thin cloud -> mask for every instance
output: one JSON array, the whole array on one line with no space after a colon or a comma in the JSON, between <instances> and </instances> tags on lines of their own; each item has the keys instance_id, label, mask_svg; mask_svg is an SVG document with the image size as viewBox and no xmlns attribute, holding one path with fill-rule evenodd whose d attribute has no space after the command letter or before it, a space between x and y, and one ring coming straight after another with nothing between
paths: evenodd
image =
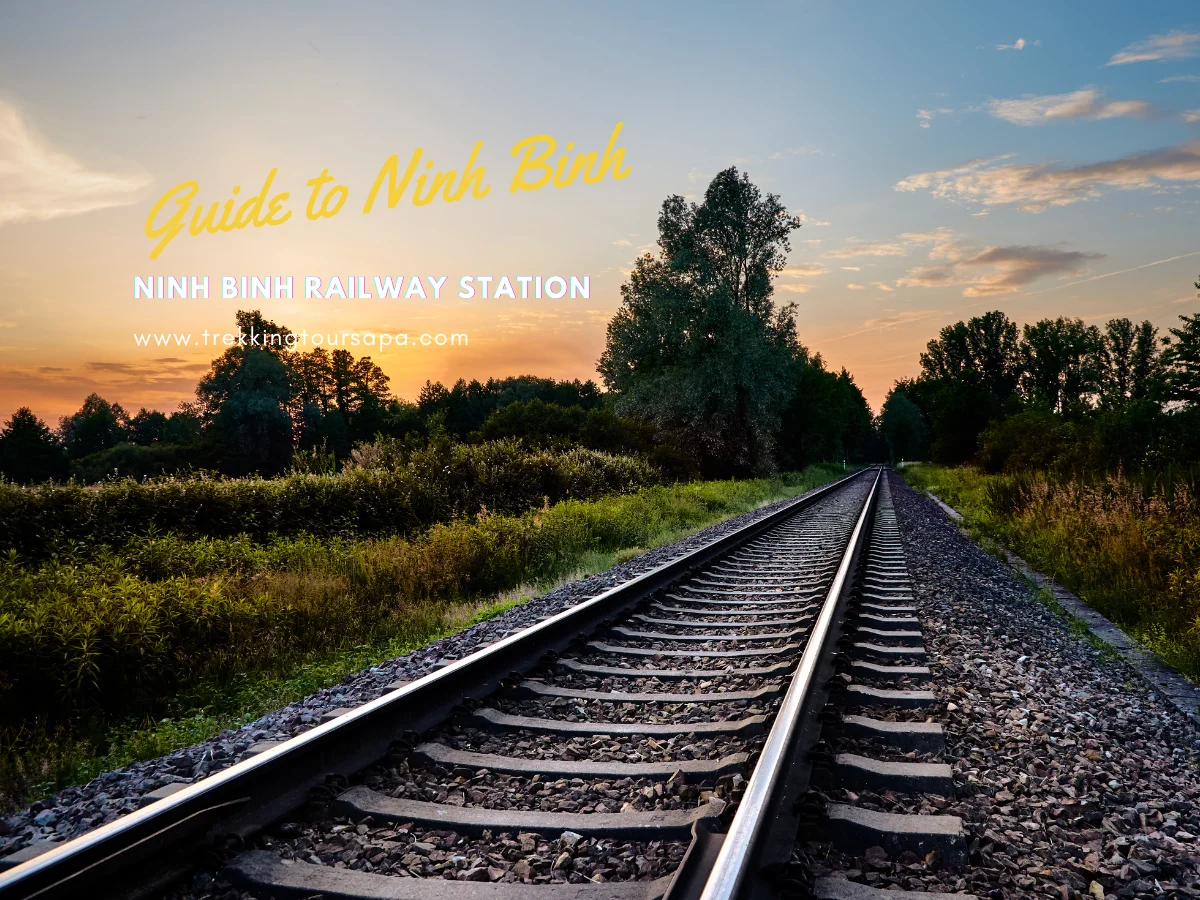
<instances>
[{"instance_id":1,"label":"thin cloud","mask_svg":"<svg viewBox=\"0 0 1200 900\"><path fill-rule=\"evenodd\" d=\"M799 219L802 224L819 227L822 226L829 226L832 224L828 221L813 218L805 214L803 210L799 210L791 213Z\"/></svg>"},{"instance_id":2,"label":"thin cloud","mask_svg":"<svg viewBox=\"0 0 1200 900\"><path fill-rule=\"evenodd\" d=\"M868 330L876 328L893 326L923 320L939 313L943 310L901 310L882 317L865 320L862 324L863 328ZM863 332L859 331L849 335L844 335L840 337L854 336Z\"/></svg>"},{"instance_id":3,"label":"thin cloud","mask_svg":"<svg viewBox=\"0 0 1200 900\"><path fill-rule=\"evenodd\" d=\"M886 292L893 292L894 288L886 283L877 281L871 283L873 287Z\"/></svg>"},{"instance_id":4,"label":"thin cloud","mask_svg":"<svg viewBox=\"0 0 1200 900\"><path fill-rule=\"evenodd\" d=\"M813 285L806 283L781 283L774 286L778 289L794 293L805 293L813 289Z\"/></svg>"},{"instance_id":5,"label":"thin cloud","mask_svg":"<svg viewBox=\"0 0 1200 900\"><path fill-rule=\"evenodd\" d=\"M778 273L783 277L794 277L798 278L809 277L827 274L829 270L823 265L806 263L787 266Z\"/></svg>"},{"instance_id":6,"label":"thin cloud","mask_svg":"<svg viewBox=\"0 0 1200 900\"><path fill-rule=\"evenodd\" d=\"M1002 44L996 45L995 49L998 51L1009 50L1022 50L1027 46L1025 39L1020 37L1012 44Z\"/></svg>"},{"instance_id":7,"label":"thin cloud","mask_svg":"<svg viewBox=\"0 0 1200 900\"><path fill-rule=\"evenodd\" d=\"M908 287L938 287L961 286L963 297L982 297L1015 292L1041 278L1053 275L1067 277L1081 273L1090 260L1102 258L1103 254L1067 250L1048 245L1016 245L990 248L937 265L913 268L897 281L898 285Z\"/></svg>"},{"instance_id":8,"label":"thin cloud","mask_svg":"<svg viewBox=\"0 0 1200 900\"><path fill-rule=\"evenodd\" d=\"M865 286L863 285L852 283L846 285L848 289L855 290L865 290Z\"/></svg>"},{"instance_id":9,"label":"thin cloud","mask_svg":"<svg viewBox=\"0 0 1200 900\"><path fill-rule=\"evenodd\" d=\"M620 239L612 241L613 246L632 246L632 242L626 239Z\"/></svg>"},{"instance_id":10,"label":"thin cloud","mask_svg":"<svg viewBox=\"0 0 1200 900\"><path fill-rule=\"evenodd\" d=\"M872 242L858 241L852 238L848 246L821 254L825 258L841 259L861 256L874 256L879 257L906 256L915 245L933 244L930 254L930 258L949 258L957 253L957 239L949 228L942 226L931 232L921 233L908 232L899 234L894 240ZM859 271L861 267L844 266L840 268Z\"/></svg>"},{"instance_id":11,"label":"thin cloud","mask_svg":"<svg viewBox=\"0 0 1200 900\"><path fill-rule=\"evenodd\" d=\"M135 203L138 192L152 181L148 174L138 171L115 173L92 170L71 156L56 149L28 123L14 106L0 100L0 224L25 221L44 221Z\"/></svg>"},{"instance_id":12,"label":"thin cloud","mask_svg":"<svg viewBox=\"0 0 1200 900\"><path fill-rule=\"evenodd\" d=\"M828 251L821 255L825 258L838 259L852 258L859 256L902 256L907 255L908 250L903 244L894 242L855 242L846 247Z\"/></svg>"},{"instance_id":13,"label":"thin cloud","mask_svg":"<svg viewBox=\"0 0 1200 900\"><path fill-rule=\"evenodd\" d=\"M1144 100L1119 101L1109 100L1099 91L1093 88L1086 88L1070 93L1044 96L1028 95L1018 99L1003 99L989 101L988 106L992 116L1016 124L1025 126L1077 119L1101 120L1121 117L1148 118L1156 112L1153 104Z\"/></svg>"},{"instance_id":14,"label":"thin cloud","mask_svg":"<svg viewBox=\"0 0 1200 900\"><path fill-rule=\"evenodd\" d=\"M862 267L858 266L841 266L840 269L847 271L852 271L856 272L861 271Z\"/></svg>"},{"instance_id":15,"label":"thin cloud","mask_svg":"<svg viewBox=\"0 0 1200 900\"><path fill-rule=\"evenodd\" d=\"M937 115L942 115L954 112L952 108L938 108L934 109L919 109L915 114L920 128L929 128L932 120Z\"/></svg>"},{"instance_id":16,"label":"thin cloud","mask_svg":"<svg viewBox=\"0 0 1200 900\"><path fill-rule=\"evenodd\" d=\"M1200 49L1200 32L1191 32L1175 29L1164 35L1156 35L1130 45L1116 54L1108 61L1107 66L1120 65L1138 62L1179 60L1194 57Z\"/></svg>"},{"instance_id":17,"label":"thin cloud","mask_svg":"<svg viewBox=\"0 0 1200 900\"><path fill-rule=\"evenodd\" d=\"M1119 159L1059 168L1051 164L996 164L1007 157L969 161L958 167L913 175L894 184L894 190L905 192L926 190L936 197L962 204L976 203L983 206L1014 205L1023 211L1035 213L1052 206L1063 206L1100 197L1105 187L1124 190L1169 187L1165 182L1200 182L1200 139L1166 148L1124 156Z\"/></svg>"},{"instance_id":18,"label":"thin cloud","mask_svg":"<svg viewBox=\"0 0 1200 900\"><path fill-rule=\"evenodd\" d=\"M1182 82L1185 83L1200 83L1200 75L1190 74L1192 75L1180 75L1172 76L1159 80L1159 84L1168 83Z\"/></svg>"},{"instance_id":19,"label":"thin cloud","mask_svg":"<svg viewBox=\"0 0 1200 900\"><path fill-rule=\"evenodd\" d=\"M1196 110L1185 111L1182 115L1183 121L1188 124L1193 124L1200 123L1200 109L1194 109Z\"/></svg>"}]
</instances>

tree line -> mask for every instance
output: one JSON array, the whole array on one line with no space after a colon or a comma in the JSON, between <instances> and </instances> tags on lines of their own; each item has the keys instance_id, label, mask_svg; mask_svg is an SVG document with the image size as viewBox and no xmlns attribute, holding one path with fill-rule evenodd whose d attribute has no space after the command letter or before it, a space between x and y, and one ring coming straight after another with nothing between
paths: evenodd
<instances>
[{"instance_id":1,"label":"tree line","mask_svg":"<svg viewBox=\"0 0 1200 900\"><path fill-rule=\"evenodd\" d=\"M1020 327L999 310L944 327L920 356L921 373L915 378L896 381L881 410L880 425L892 456L898 459L930 459L947 465L975 461L992 471L1056 467L1075 471L1122 470L1129 472L1190 464L1200 457L1200 314L1179 316L1180 324L1163 334L1150 322L1114 317L1102 328L1071 317L1046 318Z\"/></svg>"},{"instance_id":2,"label":"tree line","mask_svg":"<svg viewBox=\"0 0 1200 900\"><path fill-rule=\"evenodd\" d=\"M716 175L699 204L674 195L663 203L659 219L659 253L641 256L621 290L623 303L608 327L606 347L597 366L605 389L591 381L559 381L531 376L456 382L452 387L427 382L414 403L392 396L387 375L368 357L356 358L346 350L298 352L279 346L232 346L213 362L190 400L171 413L142 409L133 414L93 393L54 429L23 407L0 430L0 475L17 482L155 475L202 470L231 475L277 475L290 469L336 471L357 447L383 439L414 449L433 441L472 442L513 438L535 447L582 447L645 457L673 477L733 477L797 469L814 462L875 460L885 452L864 396L847 371L832 369L797 338L793 304L775 306L773 281L785 264L790 234L801 225L774 194L766 194L732 167ZM241 333L290 333L257 311L238 311L236 318Z\"/></svg>"}]
</instances>

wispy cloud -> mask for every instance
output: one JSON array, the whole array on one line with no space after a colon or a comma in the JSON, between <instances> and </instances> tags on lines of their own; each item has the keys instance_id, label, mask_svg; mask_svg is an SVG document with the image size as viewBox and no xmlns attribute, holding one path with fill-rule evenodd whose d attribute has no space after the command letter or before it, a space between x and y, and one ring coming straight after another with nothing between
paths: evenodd
<instances>
[{"instance_id":1,"label":"wispy cloud","mask_svg":"<svg viewBox=\"0 0 1200 900\"><path fill-rule=\"evenodd\" d=\"M943 226L931 232L921 233L910 232L897 235L895 239L888 241L860 241L852 237L847 246L821 254L824 258L839 259L867 256L883 257L906 256L915 245L933 244L933 249L929 252L936 258L945 258L952 254L956 239L952 231ZM861 267L843 266L841 268L859 272Z\"/></svg>"},{"instance_id":2,"label":"wispy cloud","mask_svg":"<svg viewBox=\"0 0 1200 900\"><path fill-rule=\"evenodd\" d=\"M787 266L778 273L783 277L794 277L799 278L817 276L827 274L829 270L821 264L805 263Z\"/></svg>"},{"instance_id":3,"label":"wispy cloud","mask_svg":"<svg viewBox=\"0 0 1200 900\"><path fill-rule=\"evenodd\" d=\"M995 46L996 51L1011 50L1023 50L1027 45L1024 38L1019 37L1013 44L999 44Z\"/></svg>"},{"instance_id":4,"label":"wispy cloud","mask_svg":"<svg viewBox=\"0 0 1200 900\"><path fill-rule=\"evenodd\" d=\"M865 290L865 287L866 286L854 283L849 283L845 286L849 289L854 290Z\"/></svg>"},{"instance_id":5,"label":"wispy cloud","mask_svg":"<svg viewBox=\"0 0 1200 900\"><path fill-rule=\"evenodd\" d=\"M1174 83L1178 82L1189 83L1200 83L1200 75L1190 74L1188 75L1178 75L1160 79L1158 83Z\"/></svg>"},{"instance_id":6,"label":"wispy cloud","mask_svg":"<svg viewBox=\"0 0 1200 900\"><path fill-rule=\"evenodd\" d=\"M1037 291L1029 292L1029 296L1072 286L1096 281L1180 260L1200 255L1200 250L1198 250L1123 269L1088 277L1078 280L1067 282Z\"/></svg>"},{"instance_id":7,"label":"wispy cloud","mask_svg":"<svg viewBox=\"0 0 1200 900\"><path fill-rule=\"evenodd\" d=\"M873 287L886 292L893 292L894 288L886 283L877 281L871 283Z\"/></svg>"},{"instance_id":8,"label":"wispy cloud","mask_svg":"<svg viewBox=\"0 0 1200 900\"><path fill-rule=\"evenodd\" d=\"M794 293L805 293L813 289L813 285L806 283L795 282L793 283L779 283L775 285L776 289Z\"/></svg>"},{"instance_id":9,"label":"wispy cloud","mask_svg":"<svg viewBox=\"0 0 1200 900\"><path fill-rule=\"evenodd\" d=\"M1186 31L1175 29L1164 35L1155 35L1132 44L1112 56L1106 65L1111 66L1138 62L1178 60L1194 57L1200 49L1200 32Z\"/></svg>"},{"instance_id":10,"label":"wispy cloud","mask_svg":"<svg viewBox=\"0 0 1200 900\"><path fill-rule=\"evenodd\" d=\"M920 321L943 312L939 310L908 310L892 311L888 310L886 316L865 320L862 324L865 329L893 326L910 322ZM843 336L852 336L863 333L859 331L852 334Z\"/></svg>"},{"instance_id":11,"label":"wispy cloud","mask_svg":"<svg viewBox=\"0 0 1200 900\"><path fill-rule=\"evenodd\" d=\"M919 109L915 115L921 128L929 128L932 120L936 115L943 115L953 113L953 109L944 107L933 109Z\"/></svg>"},{"instance_id":12,"label":"wispy cloud","mask_svg":"<svg viewBox=\"0 0 1200 900\"><path fill-rule=\"evenodd\" d=\"M1098 120L1122 117L1149 118L1155 111L1153 104L1144 100L1117 101L1105 98L1102 92L1094 88L1086 88L1071 93L1039 96L1027 95L1017 99L1005 99L993 100L988 103L988 109L994 117L1024 126L1076 119L1089 119Z\"/></svg>"},{"instance_id":13,"label":"wispy cloud","mask_svg":"<svg viewBox=\"0 0 1200 900\"><path fill-rule=\"evenodd\" d=\"M801 221L802 225L807 225L817 227L832 225L829 221L814 218L805 214L803 210L792 211L792 215L794 215Z\"/></svg>"},{"instance_id":14,"label":"wispy cloud","mask_svg":"<svg viewBox=\"0 0 1200 900\"><path fill-rule=\"evenodd\" d=\"M852 271L856 272L861 271L862 267L860 266L841 266L840 269L847 271Z\"/></svg>"},{"instance_id":15,"label":"wispy cloud","mask_svg":"<svg viewBox=\"0 0 1200 900\"><path fill-rule=\"evenodd\" d=\"M1040 245L1014 245L988 248L935 265L912 268L897 281L898 285L908 287L937 287L962 286L964 297L982 297L1015 292L1041 278L1052 275L1069 276L1081 273L1090 260L1101 258L1103 254L1066 250L1056 246Z\"/></svg>"},{"instance_id":16,"label":"wispy cloud","mask_svg":"<svg viewBox=\"0 0 1200 900\"><path fill-rule=\"evenodd\" d=\"M632 242L626 239L617 239L611 243L615 246L632 246Z\"/></svg>"},{"instance_id":17,"label":"wispy cloud","mask_svg":"<svg viewBox=\"0 0 1200 900\"><path fill-rule=\"evenodd\" d=\"M963 204L975 203L986 206L1013 205L1026 212L1040 212L1050 206L1061 206L1101 197L1103 188L1130 189L1161 187L1164 182L1200 182L1200 139L1167 148L1124 156L1118 159L1062 168L1048 163L1030 164L997 164L1010 157L1004 156L970 161L957 167L912 175L893 186L896 191L907 192L927 190L934 196Z\"/></svg>"},{"instance_id":18,"label":"wispy cloud","mask_svg":"<svg viewBox=\"0 0 1200 900\"><path fill-rule=\"evenodd\" d=\"M828 251L821 255L826 258L837 259L851 258L859 256L903 256L907 254L908 250L903 244L894 242L862 242L854 241L845 247Z\"/></svg>"},{"instance_id":19,"label":"wispy cloud","mask_svg":"<svg viewBox=\"0 0 1200 900\"><path fill-rule=\"evenodd\" d=\"M1192 124L1200 123L1200 109L1194 109L1196 110L1185 111L1182 115L1183 120L1185 123Z\"/></svg>"},{"instance_id":20,"label":"wispy cloud","mask_svg":"<svg viewBox=\"0 0 1200 900\"><path fill-rule=\"evenodd\" d=\"M123 173L113 173L93 170L71 156L56 149L28 123L14 106L0 100L0 224L32 220L41 221L135 203L140 190L151 182L149 174L134 170Z\"/></svg>"}]
</instances>

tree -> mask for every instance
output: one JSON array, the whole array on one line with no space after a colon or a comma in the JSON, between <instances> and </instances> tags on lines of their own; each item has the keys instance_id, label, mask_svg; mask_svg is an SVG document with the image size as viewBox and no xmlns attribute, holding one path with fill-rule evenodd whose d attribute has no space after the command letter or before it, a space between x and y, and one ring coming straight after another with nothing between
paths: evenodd
<instances>
[{"instance_id":1,"label":"tree","mask_svg":"<svg viewBox=\"0 0 1200 900\"><path fill-rule=\"evenodd\" d=\"M323 348L317 348L308 353L292 354L289 359L292 389L290 408L300 448L308 450L322 445L338 459L347 459L352 442L372 439L384 426L390 393L388 376L367 356L356 360L349 351L338 349L330 353Z\"/></svg>"},{"instance_id":2,"label":"tree","mask_svg":"<svg viewBox=\"0 0 1200 900\"><path fill-rule=\"evenodd\" d=\"M928 444L928 430L921 412L917 406L904 392L893 389L885 400L881 412L881 429L887 441L890 454L893 462L897 460L917 460L924 457Z\"/></svg>"},{"instance_id":3,"label":"tree","mask_svg":"<svg viewBox=\"0 0 1200 900\"><path fill-rule=\"evenodd\" d=\"M143 407L138 413L129 420L128 438L131 443L141 445L149 445L166 442L169 421L166 415L158 411L150 411Z\"/></svg>"},{"instance_id":4,"label":"tree","mask_svg":"<svg viewBox=\"0 0 1200 900\"><path fill-rule=\"evenodd\" d=\"M78 459L114 446L127 438L129 418L125 410L118 404L111 404L96 393L92 393L85 400L79 411L60 420L59 435L68 457L72 459Z\"/></svg>"},{"instance_id":5,"label":"tree","mask_svg":"<svg viewBox=\"0 0 1200 900\"><path fill-rule=\"evenodd\" d=\"M1065 411L1098 393L1101 387L1103 340L1097 326L1085 326L1082 320L1060 317L1054 320L1046 319L1024 327L1025 350L1024 359L1029 396L1045 404L1053 411Z\"/></svg>"},{"instance_id":6,"label":"tree","mask_svg":"<svg viewBox=\"0 0 1200 900\"><path fill-rule=\"evenodd\" d=\"M281 473L290 462L292 451L292 421L288 409L291 399L291 374L281 346L264 345L255 347L239 344L230 347L216 360L197 386L197 396L204 418L215 431L223 459L223 468L231 474L257 473L271 475ZM280 334L285 339L290 332L263 317L256 311L239 311L236 316L240 334Z\"/></svg>"},{"instance_id":7,"label":"tree","mask_svg":"<svg viewBox=\"0 0 1200 900\"><path fill-rule=\"evenodd\" d=\"M859 461L873 456L868 447L872 433L871 411L863 394L845 368L836 373L828 370L820 354L810 357L802 350L792 397L781 416L782 422L778 435L780 465L795 469L821 461Z\"/></svg>"},{"instance_id":8,"label":"tree","mask_svg":"<svg viewBox=\"0 0 1200 900\"><path fill-rule=\"evenodd\" d=\"M20 407L0 431L0 475L17 483L25 484L65 479L67 474L67 464L61 445L49 428L42 420L38 419L28 407Z\"/></svg>"},{"instance_id":9,"label":"tree","mask_svg":"<svg viewBox=\"0 0 1200 900\"><path fill-rule=\"evenodd\" d=\"M696 452L708 474L733 474L771 467L772 438L792 391L799 348L790 306L774 309L772 278L785 264L790 232L799 227L799 219L789 215L775 194L763 195L747 176L730 167L713 178L700 205L674 195L663 203L658 223L660 254L639 257L627 282L621 288L623 304L609 324L606 347L598 366L605 383L615 396L618 412L647 420Z\"/></svg>"},{"instance_id":10,"label":"tree","mask_svg":"<svg viewBox=\"0 0 1200 900\"><path fill-rule=\"evenodd\" d=\"M1183 325L1169 330L1174 339L1164 353L1168 369L1168 381L1171 398L1182 401L1189 406L1200 405L1200 313L1178 316Z\"/></svg>"},{"instance_id":11,"label":"tree","mask_svg":"<svg viewBox=\"0 0 1200 900\"><path fill-rule=\"evenodd\" d=\"M1106 326L1101 346L1100 387L1103 402L1108 406L1122 405L1128 402L1152 398L1161 393L1161 364L1156 328L1149 320L1136 325L1127 317L1109 320Z\"/></svg>"},{"instance_id":12,"label":"tree","mask_svg":"<svg viewBox=\"0 0 1200 900\"><path fill-rule=\"evenodd\" d=\"M998 309L942 329L938 339L929 342L926 352L921 354L922 376L928 380L969 378L977 380L990 395L993 414L998 414L1016 392L1022 371L1021 344L1016 324Z\"/></svg>"}]
</instances>

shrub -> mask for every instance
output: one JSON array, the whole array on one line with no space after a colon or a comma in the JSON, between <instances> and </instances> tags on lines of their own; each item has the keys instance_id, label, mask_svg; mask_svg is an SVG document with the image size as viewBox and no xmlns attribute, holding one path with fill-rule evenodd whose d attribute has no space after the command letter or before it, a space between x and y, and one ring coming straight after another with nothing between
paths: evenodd
<instances>
[{"instance_id":1,"label":"shrub","mask_svg":"<svg viewBox=\"0 0 1200 900\"><path fill-rule=\"evenodd\" d=\"M15 549L25 558L40 559L78 545L120 544L139 534L169 531L200 537L226 537L242 534L257 542L305 533L323 537L414 535L437 523L487 510L510 514L566 499L586 499L647 486L662 481L661 472L642 460L579 449L562 452L525 449L512 440L474 446L435 444L377 468L356 468L338 475L295 474L279 479L174 478L142 482L127 480L86 487L76 484L23 488L7 483L0 484L0 551Z\"/></svg>"}]
</instances>

